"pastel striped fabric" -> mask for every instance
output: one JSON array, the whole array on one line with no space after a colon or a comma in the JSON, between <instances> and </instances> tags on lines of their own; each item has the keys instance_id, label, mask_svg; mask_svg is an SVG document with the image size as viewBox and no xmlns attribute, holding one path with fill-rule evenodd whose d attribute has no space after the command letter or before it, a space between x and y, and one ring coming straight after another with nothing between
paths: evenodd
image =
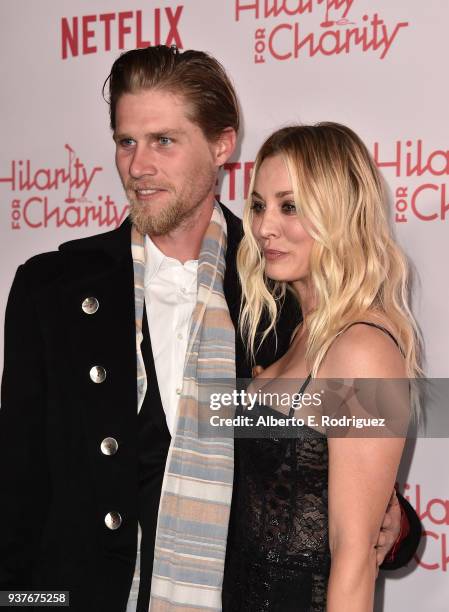
<instances>
[{"instance_id":1,"label":"pastel striped fabric","mask_svg":"<svg viewBox=\"0 0 449 612\"><path fill-rule=\"evenodd\" d=\"M211 415L208 405L208 393L204 392L214 379L220 379L220 391L224 380L229 381L228 390L235 387L235 333L223 291L226 245L226 223L219 205L215 204L211 220L203 240L199 256L197 301L192 317L185 362L183 391L178 407L176 430L170 445L164 477L158 518L150 606L150 612L199 611L221 611L221 594L233 481L234 455L232 438L212 436L206 425ZM136 337L139 338L138 315L136 298ZM143 277L135 279L136 292L139 285L143 285ZM133 243L140 244L133 234Z\"/></svg>"},{"instance_id":2,"label":"pastel striped fabric","mask_svg":"<svg viewBox=\"0 0 449 612\"><path fill-rule=\"evenodd\" d=\"M144 286L145 258L144 237L133 225L131 233L131 247L133 263L134 277L135 318L136 328L136 348L137 370L137 392L138 402L137 411L139 412L141 408L146 394L147 384L146 372L141 350L141 345L143 337L142 330L142 326L144 302Z\"/></svg>"}]
</instances>

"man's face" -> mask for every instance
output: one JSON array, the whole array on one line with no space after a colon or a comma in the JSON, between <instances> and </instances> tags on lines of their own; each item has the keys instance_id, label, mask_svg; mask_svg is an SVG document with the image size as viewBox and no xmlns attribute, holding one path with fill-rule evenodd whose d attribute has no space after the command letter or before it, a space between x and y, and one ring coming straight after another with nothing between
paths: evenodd
<instances>
[{"instance_id":1,"label":"man's face","mask_svg":"<svg viewBox=\"0 0 449 612\"><path fill-rule=\"evenodd\" d=\"M119 98L116 108L116 128L114 134L116 145L116 164L129 201L131 218L141 233L156 236L168 234L179 227L202 206L212 205L218 168L224 161L220 155L220 144L208 141L199 127L187 118L188 105L183 96L160 90L143 90L137 93L126 93Z\"/></svg>"}]
</instances>

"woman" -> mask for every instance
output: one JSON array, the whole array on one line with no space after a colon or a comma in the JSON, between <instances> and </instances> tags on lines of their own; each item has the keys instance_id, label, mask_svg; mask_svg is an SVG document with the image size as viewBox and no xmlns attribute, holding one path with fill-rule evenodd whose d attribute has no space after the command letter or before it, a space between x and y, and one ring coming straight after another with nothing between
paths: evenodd
<instances>
[{"instance_id":1,"label":"woman","mask_svg":"<svg viewBox=\"0 0 449 612\"><path fill-rule=\"evenodd\" d=\"M324 389L323 379L401 379L418 375L418 332L407 303L407 264L392 236L380 176L365 146L353 131L337 123L322 123L315 126L297 126L279 130L266 140L256 159L250 193L243 219L245 235L237 257L243 293L241 329L253 359L259 343L273 330L285 290L293 290L303 313L303 323L297 328L287 353L257 377L258 389L272 389L272 380L305 379L300 391ZM318 425L304 428L294 439L236 439L237 477L228 541L228 554L223 591L223 611L367 612L373 609L374 586L377 573L375 543L395 479L404 444L404 437L371 434L352 435L348 428L340 435ZM359 397L354 401L342 386L346 409L368 414L370 410ZM269 321L262 339L255 334L262 317ZM403 388L394 397L404 402ZM269 407L258 407L261 411L274 411ZM405 403L409 404L407 384ZM383 397L381 411L387 408Z\"/></svg>"}]
</instances>

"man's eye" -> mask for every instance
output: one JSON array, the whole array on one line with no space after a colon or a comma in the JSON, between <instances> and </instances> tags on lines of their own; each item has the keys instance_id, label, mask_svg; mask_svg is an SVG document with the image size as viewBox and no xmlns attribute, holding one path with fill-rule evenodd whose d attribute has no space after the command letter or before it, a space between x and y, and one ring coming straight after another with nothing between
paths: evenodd
<instances>
[{"instance_id":1,"label":"man's eye","mask_svg":"<svg viewBox=\"0 0 449 612\"><path fill-rule=\"evenodd\" d=\"M164 136L159 136L158 139L159 144L163 146L167 146L171 144L173 142L171 138Z\"/></svg>"},{"instance_id":2,"label":"man's eye","mask_svg":"<svg viewBox=\"0 0 449 612\"><path fill-rule=\"evenodd\" d=\"M295 214L296 212L296 206L294 202L284 202L282 205L282 209L285 213L290 214Z\"/></svg>"},{"instance_id":3,"label":"man's eye","mask_svg":"<svg viewBox=\"0 0 449 612\"><path fill-rule=\"evenodd\" d=\"M251 210L256 214L260 212L264 209L264 205L260 202L256 201L253 201L251 205Z\"/></svg>"},{"instance_id":4,"label":"man's eye","mask_svg":"<svg viewBox=\"0 0 449 612\"><path fill-rule=\"evenodd\" d=\"M131 138L124 138L119 140L119 144L121 147L128 148L134 146L135 142L135 140Z\"/></svg>"}]
</instances>

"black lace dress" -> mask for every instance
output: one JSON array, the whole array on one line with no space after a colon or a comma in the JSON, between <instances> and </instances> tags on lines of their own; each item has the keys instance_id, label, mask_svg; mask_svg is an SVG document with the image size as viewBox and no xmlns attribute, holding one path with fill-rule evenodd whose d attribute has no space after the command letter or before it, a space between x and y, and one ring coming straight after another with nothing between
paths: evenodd
<instances>
[{"instance_id":1,"label":"black lace dress","mask_svg":"<svg viewBox=\"0 0 449 612\"><path fill-rule=\"evenodd\" d=\"M328 544L328 450L326 437L307 427L301 427L296 438L246 439L235 439L235 476L223 589L223 612L324 612L326 605L326 594L330 565L330 556ZM264 406L255 407L251 415L279 414ZM308 378L302 387L301 393L308 383Z\"/></svg>"},{"instance_id":2,"label":"black lace dress","mask_svg":"<svg viewBox=\"0 0 449 612\"><path fill-rule=\"evenodd\" d=\"M330 554L328 542L328 450L326 437L307 427L301 427L297 438L235 439L235 475L223 588L223 612L324 612L326 608L326 596L330 565ZM355 321L346 328L360 324L376 328L387 334L398 347L398 342L388 329L373 322ZM264 405L256 408L260 414L280 415ZM301 394L310 381L310 375L301 388Z\"/></svg>"}]
</instances>

